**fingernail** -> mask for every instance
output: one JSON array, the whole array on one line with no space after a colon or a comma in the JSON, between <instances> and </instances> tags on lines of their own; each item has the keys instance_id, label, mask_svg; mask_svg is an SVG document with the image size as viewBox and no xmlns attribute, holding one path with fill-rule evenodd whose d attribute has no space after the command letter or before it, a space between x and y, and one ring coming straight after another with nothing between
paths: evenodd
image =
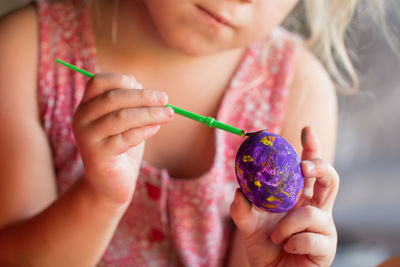
<instances>
[{"instance_id":1,"label":"fingernail","mask_svg":"<svg viewBox=\"0 0 400 267\"><path fill-rule=\"evenodd\" d=\"M142 85L139 83L137 81L134 77L133 75L128 75L128 76L130 80L130 88L135 89L143 89Z\"/></svg>"},{"instance_id":2,"label":"fingernail","mask_svg":"<svg viewBox=\"0 0 400 267\"><path fill-rule=\"evenodd\" d=\"M303 145L306 144L307 139L308 135L307 129L305 128L304 128L301 135L301 141Z\"/></svg>"},{"instance_id":3,"label":"fingernail","mask_svg":"<svg viewBox=\"0 0 400 267\"><path fill-rule=\"evenodd\" d=\"M248 198L243 192L241 188L238 188L238 192L239 190L238 194L240 192L243 197L249 205L252 205L252 203Z\"/></svg>"},{"instance_id":4,"label":"fingernail","mask_svg":"<svg viewBox=\"0 0 400 267\"><path fill-rule=\"evenodd\" d=\"M312 161L304 160L303 162L302 160L302 165L303 163L306 167L308 171L313 171L315 167L315 165Z\"/></svg>"},{"instance_id":5,"label":"fingernail","mask_svg":"<svg viewBox=\"0 0 400 267\"><path fill-rule=\"evenodd\" d=\"M160 104L166 103L168 102L168 98L166 93L164 92L158 91L153 92L155 93L155 97L157 101L157 102L162 103Z\"/></svg>"},{"instance_id":6,"label":"fingernail","mask_svg":"<svg viewBox=\"0 0 400 267\"><path fill-rule=\"evenodd\" d=\"M136 80L132 75L127 74L126 76L125 74L125 79L127 79L129 84L129 88L135 88Z\"/></svg>"},{"instance_id":7,"label":"fingernail","mask_svg":"<svg viewBox=\"0 0 400 267\"><path fill-rule=\"evenodd\" d=\"M166 107L165 106L164 111L167 117L171 118L174 114L174 110L170 107Z\"/></svg>"}]
</instances>

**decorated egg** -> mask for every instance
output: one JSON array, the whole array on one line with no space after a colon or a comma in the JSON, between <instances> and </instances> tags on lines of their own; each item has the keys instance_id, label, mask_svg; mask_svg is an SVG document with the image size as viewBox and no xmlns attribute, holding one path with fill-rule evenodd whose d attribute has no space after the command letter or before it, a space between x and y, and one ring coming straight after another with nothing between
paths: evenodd
<instances>
[{"instance_id":1,"label":"decorated egg","mask_svg":"<svg viewBox=\"0 0 400 267\"><path fill-rule=\"evenodd\" d=\"M286 212L296 204L300 197L303 189L304 179L301 170L299 156L289 142L282 137L278 135L266 132L262 132L257 134L247 137L238 150L235 163L235 169L237 180L242 191L247 198L255 205L259 208L266 211L276 213Z\"/></svg>"}]
</instances>

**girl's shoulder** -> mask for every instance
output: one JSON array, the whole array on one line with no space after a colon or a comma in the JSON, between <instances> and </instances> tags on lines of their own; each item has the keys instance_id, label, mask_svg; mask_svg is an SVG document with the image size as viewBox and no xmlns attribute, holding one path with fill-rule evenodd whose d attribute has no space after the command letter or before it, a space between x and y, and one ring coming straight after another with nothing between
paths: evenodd
<instances>
[{"instance_id":1,"label":"girl's shoulder","mask_svg":"<svg viewBox=\"0 0 400 267\"><path fill-rule=\"evenodd\" d=\"M72 33L82 27L81 23L84 16L89 16L88 9L88 5L87 1L83 0L34 0L37 10L38 17L40 29L44 31L48 31L59 32L64 36L66 36L66 32Z\"/></svg>"},{"instance_id":2,"label":"girl's shoulder","mask_svg":"<svg viewBox=\"0 0 400 267\"><path fill-rule=\"evenodd\" d=\"M33 83L30 88L35 85L38 59L38 45L39 41L37 21L37 14L34 5L30 4L12 12L4 16L0 19L0 35L2 39L0 43L0 57L3 63L1 70L1 74L5 76L2 80L3 82L14 77L24 77L27 83L31 77ZM6 88L2 88L2 93L6 93ZM21 92L22 95L25 92Z\"/></svg>"},{"instance_id":3,"label":"girl's shoulder","mask_svg":"<svg viewBox=\"0 0 400 267\"><path fill-rule=\"evenodd\" d=\"M7 121L16 113L26 114L25 119L34 121L39 119L37 103L37 78L39 51L39 42L37 20L37 16L34 5L29 5L12 12L1 18L0 23L0 34L1 38L0 47L0 56L2 63L0 67L0 114L9 114L5 117L1 117ZM7 123L3 119L2 123Z\"/></svg>"},{"instance_id":4,"label":"girl's shoulder","mask_svg":"<svg viewBox=\"0 0 400 267\"><path fill-rule=\"evenodd\" d=\"M37 19L37 16L34 4L30 4L25 6L11 12L5 15L0 18L0 29L2 32L2 37L4 33L8 35L13 34L16 36L20 36L22 32L23 33L31 32L34 34L37 27L35 23ZM4 41L3 37L1 41ZM29 35L32 36L32 34Z\"/></svg>"}]
</instances>

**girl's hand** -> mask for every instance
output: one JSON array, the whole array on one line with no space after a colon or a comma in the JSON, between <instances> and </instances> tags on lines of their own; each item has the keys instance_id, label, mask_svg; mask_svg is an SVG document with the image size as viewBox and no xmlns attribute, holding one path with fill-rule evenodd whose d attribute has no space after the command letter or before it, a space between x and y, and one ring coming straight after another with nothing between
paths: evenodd
<instances>
[{"instance_id":1,"label":"girl's hand","mask_svg":"<svg viewBox=\"0 0 400 267\"><path fill-rule=\"evenodd\" d=\"M159 129L160 125L169 121L173 115L173 109L163 107L168 103L167 95L163 92L143 90L140 84L131 76L113 73L102 73L97 75L88 82L84 96L73 118L73 129L76 140L81 153L85 171L85 181L96 197L109 203L120 205L127 205L131 199L134 191L144 150L144 141L156 133Z\"/></svg>"},{"instance_id":2,"label":"girl's hand","mask_svg":"<svg viewBox=\"0 0 400 267\"><path fill-rule=\"evenodd\" d=\"M332 166L320 158L320 153L318 141L310 128L306 127L302 132L302 144L303 148L301 168L305 179L304 191L299 201L293 209L286 213L281 214L267 213L259 210L250 203L238 189L236 192L234 201L231 207L231 215L242 237L251 266L329 266L332 262L336 252L337 234L332 215L332 210L339 186L339 176Z\"/></svg>"}]
</instances>

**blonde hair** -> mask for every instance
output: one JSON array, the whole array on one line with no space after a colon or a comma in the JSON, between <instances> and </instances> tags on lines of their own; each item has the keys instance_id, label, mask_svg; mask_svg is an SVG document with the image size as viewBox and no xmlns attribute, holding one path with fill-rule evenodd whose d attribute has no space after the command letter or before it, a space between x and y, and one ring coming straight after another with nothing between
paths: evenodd
<instances>
[{"instance_id":1,"label":"blonde hair","mask_svg":"<svg viewBox=\"0 0 400 267\"><path fill-rule=\"evenodd\" d=\"M335 84L338 89L347 94L353 94L358 91L359 83L358 76L349 55L351 52L346 45L345 37L348 32L350 23L352 22L356 15L366 14L370 11L374 11L376 16L381 23L385 23L383 19L384 13L383 0L302 0L284 23L289 29L301 34L306 39L306 44L310 49L319 59L326 68Z\"/></svg>"}]
</instances>

